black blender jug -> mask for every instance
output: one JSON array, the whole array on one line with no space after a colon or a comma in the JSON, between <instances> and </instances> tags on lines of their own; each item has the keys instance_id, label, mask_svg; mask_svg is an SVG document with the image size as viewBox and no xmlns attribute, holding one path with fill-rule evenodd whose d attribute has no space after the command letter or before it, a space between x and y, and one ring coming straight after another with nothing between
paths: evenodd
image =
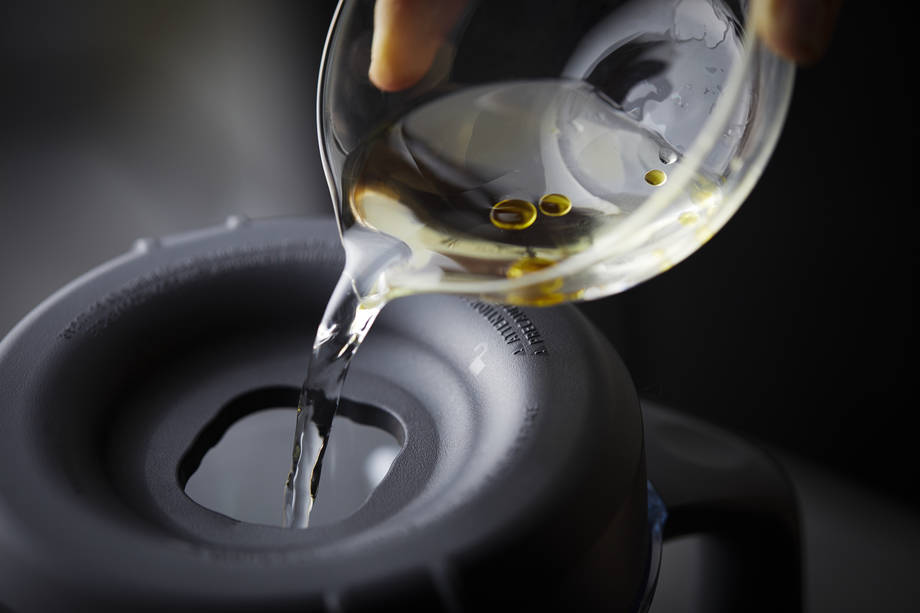
<instances>
[{"instance_id":1,"label":"black blender jug","mask_svg":"<svg viewBox=\"0 0 920 613\"><path fill-rule=\"evenodd\" d=\"M800 611L800 552L795 496L779 468L757 448L725 432L663 409L648 407L643 412L626 368L600 333L572 307L525 309L438 295L402 299L387 308L353 364L341 412L348 418L393 433L402 448L388 472L360 509L336 522L300 531L238 521L195 503L183 490L204 454L237 419L270 407L293 406L306 367L313 330L343 263L337 233L330 221L293 219L253 222L233 217L223 227L138 243L132 251L69 284L34 310L0 344L0 611L142 610L455 611L512 610L644 611L652 604L663 539L704 531L724 546L708 610Z\"/></svg>"}]
</instances>

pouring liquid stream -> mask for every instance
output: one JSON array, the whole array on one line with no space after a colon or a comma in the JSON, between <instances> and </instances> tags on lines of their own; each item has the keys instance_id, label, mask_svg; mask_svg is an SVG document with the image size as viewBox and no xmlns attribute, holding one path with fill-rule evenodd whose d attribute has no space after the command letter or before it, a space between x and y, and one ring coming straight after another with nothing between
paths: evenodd
<instances>
[{"instance_id":1,"label":"pouring liquid stream","mask_svg":"<svg viewBox=\"0 0 920 613\"><path fill-rule=\"evenodd\" d=\"M495 281L517 280L591 249L596 239L623 221L666 181L670 165L680 163L680 154L662 136L616 106L602 94L583 82L547 80L500 83L464 89L429 102L375 133L345 159L341 180L342 207L339 215L347 263L317 331L311 365L300 397L291 469L285 484L284 526L305 528L319 488L323 457L349 364L385 304L396 297L420 293L462 290L466 295L525 306L544 306L582 298L586 289L598 286L598 278L589 274L552 279L528 286L496 290ZM698 177L671 222L674 228L702 222L720 202L716 178ZM476 283L491 283L489 292L478 291Z\"/></svg>"},{"instance_id":2,"label":"pouring liquid stream","mask_svg":"<svg viewBox=\"0 0 920 613\"><path fill-rule=\"evenodd\" d=\"M333 420L337 411L345 378L352 358L384 305L383 300L376 304L363 301L349 275L343 274L329 303L317 333L308 376L303 385L298 402L291 470L286 480L283 516L283 526L306 529L317 494L322 470L323 459L330 439Z\"/></svg>"}]
</instances>

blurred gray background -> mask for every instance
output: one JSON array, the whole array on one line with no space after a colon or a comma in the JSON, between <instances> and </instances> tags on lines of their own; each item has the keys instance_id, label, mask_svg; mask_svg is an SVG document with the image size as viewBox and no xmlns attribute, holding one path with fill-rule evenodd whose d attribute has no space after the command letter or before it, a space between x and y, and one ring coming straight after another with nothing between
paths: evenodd
<instances>
[{"instance_id":1,"label":"blurred gray background","mask_svg":"<svg viewBox=\"0 0 920 613\"><path fill-rule=\"evenodd\" d=\"M0 107L0 327L1 336L44 297L74 277L129 248L134 239L214 225L233 213L257 217L332 213L318 158L314 124L314 97L317 66L332 10L330 2L114 2L9 4L0 23L0 64L4 84Z\"/></svg>"},{"instance_id":2,"label":"blurred gray background","mask_svg":"<svg viewBox=\"0 0 920 613\"><path fill-rule=\"evenodd\" d=\"M739 431L775 450L802 492L807 550L811 611L910 611L920 598L915 579L920 541L920 497L913 414L917 212L913 202L915 100L908 96L913 9L886 3L848 3L828 57L817 66L800 70L788 123L766 173L741 211L705 248L674 269L626 293L582 306L624 356L642 395ZM314 103L316 73L333 1L294 2L6 3L0 30L0 315L0 337L41 300L73 278L129 248L134 239L220 224L226 216L332 215L315 140ZM667 568L681 559L680 546L664 562L662 586L682 575Z\"/></svg>"}]
</instances>

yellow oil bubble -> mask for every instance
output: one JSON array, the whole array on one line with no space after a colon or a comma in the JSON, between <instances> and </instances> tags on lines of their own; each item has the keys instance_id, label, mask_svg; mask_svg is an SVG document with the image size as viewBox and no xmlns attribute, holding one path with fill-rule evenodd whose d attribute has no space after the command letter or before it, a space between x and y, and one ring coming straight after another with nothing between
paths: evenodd
<instances>
[{"instance_id":1,"label":"yellow oil bubble","mask_svg":"<svg viewBox=\"0 0 920 613\"><path fill-rule=\"evenodd\" d=\"M562 194L552 193L543 196L539 202L539 208L541 212L548 216L557 217L565 215L571 211L572 207L572 202L568 197Z\"/></svg>"},{"instance_id":2,"label":"yellow oil bubble","mask_svg":"<svg viewBox=\"0 0 920 613\"><path fill-rule=\"evenodd\" d=\"M555 305L565 301L566 297L563 293L557 292L545 292L534 291L530 292L514 292L507 295L505 300L510 304L516 306L534 306L538 307Z\"/></svg>"},{"instance_id":3,"label":"yellow oil bubble","mask_svg":"<svg viewBox=\"0 0 920 613\"><path fill-rule=\"evenodd\" d=\"M524 276L553 266L555 262L546 258L534 257L526 257L512 263L508 268L506 272L506 277L510 279L516 279ZM536 292L542 295L548 294L557 291L562 285L564 281L560 278L556 278L540 283L535 289Z\"/></svg>"},{"instance_id":4,"label":"yellow oil bubble","mask_svg":"<svg viewBox=\"0 0 920 613\"><path fill-rule=\"evenodd\" d=\"M566 295L558 292L553 292L551 293L541 294L530 299L527 305L530 306L540 307L553 306L561 303L566 300Z\"/></svg>"},{"instance_id":5,"label":"yellow oil bubble","mask_svg":"<svg viewBox=\"0 0 920 613\"><path fill-rule=\"evenodd\" d=\"M712 216L716 211L721 200L721 192L719 187L712 181L704 177L700 176L694 179L688 189L690 200L708 217Z\"/></svg>"},{"instance_id":6,"label":"yellow oil bubble","mask_svg":"<svg viewBox=\"0 0 920 613\"><path fill-rule=\"evenodd\" d=\"M694 186L690 192L690 198L693 203L699 205L705 204L714 198L715 194L714 190L703 186Z\"/></svg>"},{"instance_id":7,"label":"yellow oil bubble","mask_svg":"<svg viewBox=\"0 0 920 613\"><path fill-rule=\"evenodd\" d=\"M649 184L653 186L659 186L664 184L667 179L667 175L663 170L657 169L653 169L648 171L645 175L645 181Z\"/></svg>"},{"instance_id":8,"label":"yellow oil bubble","mask_svg":"<svg viewBox=\"0 0 920 613\"><path fill-rule=\"evenodd\" d=\"M699 222L699 217L697 213L690 211L681 213L678 217L678 221L681 225L686 226L692 226Z\"/></svg>"},{"instance_id":9,"label":"yellow oil bubble","mask_svg":"<svg viewBox=\"0 0 920 613\"><path fill-rule=\"evenodd\" d=\"M658 265L659 272L665 272L669 270L673 267L674 263L663 249L656 249L651 253L655 258L659 260L659 267Z\"/></svg>"},{"instance_id":10,"label":"yellow oil bubble","mask_svg":"<svg viewBox=\"0 0 920 613\"><path fill-rule=\"evenodd\" d=\"M549 267L555 264L555 262L546 258L534 257L527 257L516 261L509 266L506 275L510 279L519 278L523 276Z\"/></svg>"},{"instance_id":11,"label":"yellow oil bubble","mask_svg":"<svg viewBox=\"0 0 920 613\"><path fill-rule=\"evenodd\" d=\"M585 291L582 289L575 292L565 293L556 291L550 292L512 293L506 297L508 303L517 306L525 306L540 307L553 306L568 301L577 301L583 298Z\"/></svg>"},{"instance_id":12,"label":"yellow oil bubble","mask_svg":"<svg viewBox=\"0 0 920 613\"><path fill-rule=\"evenodd\" d=\"M506 199L497 203L492 207L490 215L491 222L498 228L508 230L522 230L532 225L536 219L537 215L537 209L531 202L521 199Z\"/></svg>"},{"instance_id":13,"label":"yellow oil bubble","mask_svg":"<svg viewBox=\"0 0 920 613\"><path fill-rule=\"evenodd\" d=\"M700 228L696 231L695 235L700 244L704 244L710 240L714 236L714 232L708 227L705 226Z\"/></svg>"}]
</instances>

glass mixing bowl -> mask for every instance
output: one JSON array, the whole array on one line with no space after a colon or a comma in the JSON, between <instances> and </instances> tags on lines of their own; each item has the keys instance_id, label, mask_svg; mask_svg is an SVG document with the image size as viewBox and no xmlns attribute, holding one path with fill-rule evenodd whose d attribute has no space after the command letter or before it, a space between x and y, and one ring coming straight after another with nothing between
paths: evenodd
<instances>
[{"instance_id":1,"label":"glass mixing bowl","mask_svg":"<svg viewBox=\"0 0 920 613\"><path fill-rule=\"evenodd\" d=\"M323 159L356 290L383 299L432 291L465 294L493 301L538 305L595 298L622 291L673 266L701 246L726 223L752 189L776 144L791 96L795 66L773 54L755 34L755 2L714 0L551 1L547 0L448 1L441 4L454 12L441 30L432 30L425 75L397 91L383 92L369 80L374 20L374 0L341 0L327 40L319 82L318 127Z\"/></svg>"}]
</instances>

